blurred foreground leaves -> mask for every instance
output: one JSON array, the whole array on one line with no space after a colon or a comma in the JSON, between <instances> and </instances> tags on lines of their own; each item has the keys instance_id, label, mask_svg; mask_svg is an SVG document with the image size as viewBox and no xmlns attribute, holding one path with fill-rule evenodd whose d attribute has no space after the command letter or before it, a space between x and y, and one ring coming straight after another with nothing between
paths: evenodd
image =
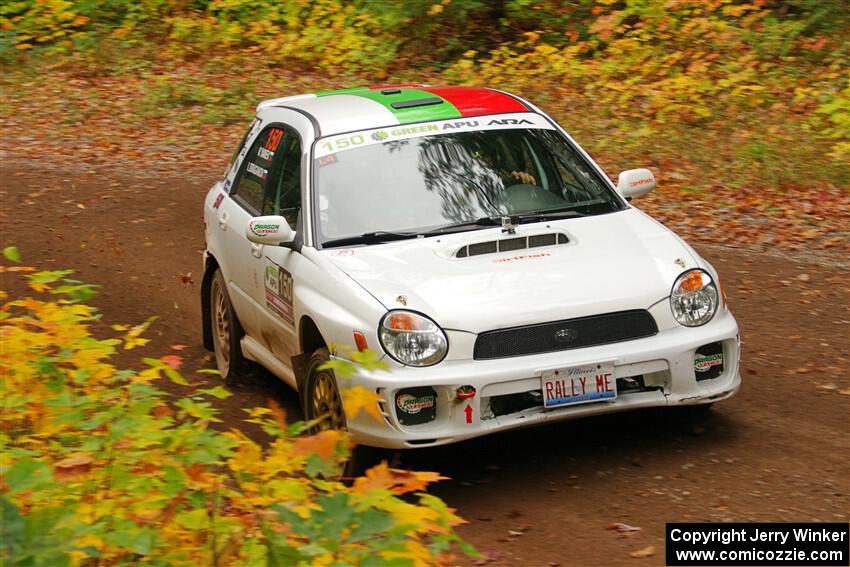
<instances>
[{"instance_id":1,"label":"blurred foreground leaves","mask_svg":"<svg viewBox=\"0 0 850 567\"><path fill-rule=\"evenodd\" d=\"M238 431L219 432L209 426L219 420L211 399L230 395L222 386L194 391L191 395L174 400L156 386L164 378L189 387L189 383L177 370L182 360L176 355L145 359L143 370L119 369L110 362L119 347L132 348L151 321L122 329L124 338L97 339L89 330L100 314L85 302L93 288L67 278L71 271L39 272L25 266L1 266L5 277L25 277L30 292L15 299L0 291L0 392L2 400L0 430L3 458L0 467L0 563L7 565L296 565L430 565L451 562L452 543L471 551L452 530L461 520L438 499L422 491L440 475L391 469L384 463L347 485L334 480L351 447L346 433L332 430L312 435L301 434L310 424L287 424L279 407L249 409L250 420L273 438L265 447ZM12 260L20 258L11 246L3 251Z\"/></svg>"}]
</instances>

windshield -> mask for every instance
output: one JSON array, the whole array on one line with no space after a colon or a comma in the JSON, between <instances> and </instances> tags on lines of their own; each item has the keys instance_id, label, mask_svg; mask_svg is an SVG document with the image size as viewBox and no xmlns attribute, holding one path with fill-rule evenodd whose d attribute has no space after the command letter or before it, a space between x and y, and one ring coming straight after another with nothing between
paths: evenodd
<instances>
[{"instance_id":1,"label":"windshield","mask_svg":"<svg viewBox=\"0 0 850 567\"><path fill-rule=\"evenodd\" d=\"M375 143L389 136L385 131L359 133L342 138L345 150L333 152L341 140L320 141L315 162L319 242L323 243L373 233L418 233L484 218L571 210L587 215L606 213L622 209L622 204L583 156L556 131L544 128L510 128L434 134ZM347 143L364 145L350 149Z\"/></svg>"}]
</instances>

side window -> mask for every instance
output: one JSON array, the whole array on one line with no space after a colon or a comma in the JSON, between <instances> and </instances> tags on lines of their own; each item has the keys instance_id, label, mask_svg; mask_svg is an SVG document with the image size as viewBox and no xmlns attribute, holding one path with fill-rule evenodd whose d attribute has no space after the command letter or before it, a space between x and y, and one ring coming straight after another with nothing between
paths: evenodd
<instances>
[{"instance_id":1,"label":"side window","mask_svg":"<svg viewBox=\"0 0 850 567\"><path fill-rule=\"evenodd\" d=\"M258 215L263 209L264 198L267 191L273 183L271 183L273 166L280 162L276 157L284 137L283 127L275 126L266 129L257 137L244 159L233 193L235 199L253 213Z\"/></svg>"},{"instance_id":2,"label":"side window","mask_svg":"<svg viewBox=\"0 0 850 567\"><path fill-rule=\"evenodd\" d=\"M293 229L297 226L297 221L301 205L301 142L296 132L287 126L284 130L283 138L275 165L266 191L262 209L263 215L283 215Z\"/></svg>"}]
</instances>

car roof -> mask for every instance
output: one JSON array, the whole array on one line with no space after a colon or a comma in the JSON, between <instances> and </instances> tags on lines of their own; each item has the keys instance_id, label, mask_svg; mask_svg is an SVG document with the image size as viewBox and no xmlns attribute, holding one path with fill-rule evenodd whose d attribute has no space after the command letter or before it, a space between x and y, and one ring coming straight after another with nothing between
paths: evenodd
<instances>
[{"instance_id":1,"label":"car roof","mask_svg":"<svg viewBox=\"0 0 850 567\"><path fill-rule=\"evenodd\" d=\"M317 137L358 130L419 122L518 112L534 112L521 99L507 93L483 87L446 86L438 87L410 84L363 87L270 99L262 102L257 107L257 112L276 107L288 108L305 114L313 123Z\"/></svg>"}]
</instances>

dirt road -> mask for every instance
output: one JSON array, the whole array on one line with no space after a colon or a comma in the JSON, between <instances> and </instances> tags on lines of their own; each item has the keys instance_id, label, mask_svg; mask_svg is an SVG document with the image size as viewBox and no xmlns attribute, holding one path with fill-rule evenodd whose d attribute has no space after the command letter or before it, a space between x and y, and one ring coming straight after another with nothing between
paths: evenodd
<instances>
[{"instance_id":1,"label":"dirt road","mask_svg":"<svg viewBox=\"0 0 850 567\"><path fill-rule=\"evenodd\" d=\"M850 516L850 371L850 277L841 259L788 258L695 244L723 275L744 341L742 392L702 417L657 410L603 417L504 434L454 446L401 454L400 465L438 471L452 478L433 490L471 522L460 530L495 565L663 565L663 534L666 521L847 521ZM50 170L38 163L5 159L2 167L2 245L17 244L28 264L44 269L75 268L80 279L105 286L94 302L109 323L136 323L157 314L148 346L121 356L127 361L165 354L172 344L185 344L186 375L202 383L212 379L192 371L213 365L200 340L198 285L203 245L201 201L213 175L195 176L193 171L150 173L147 177L121 177L113 167ZM242 408L263 404L273 396L294 416L298 415L296 396L271 377L261 376L236 388L236 395L221 403L226 423L238 427ZM616 521L643 528L627 537L605 527ZM630 557L635 550L645 550L649 558Z\"/></svg>"}]
</instances>

